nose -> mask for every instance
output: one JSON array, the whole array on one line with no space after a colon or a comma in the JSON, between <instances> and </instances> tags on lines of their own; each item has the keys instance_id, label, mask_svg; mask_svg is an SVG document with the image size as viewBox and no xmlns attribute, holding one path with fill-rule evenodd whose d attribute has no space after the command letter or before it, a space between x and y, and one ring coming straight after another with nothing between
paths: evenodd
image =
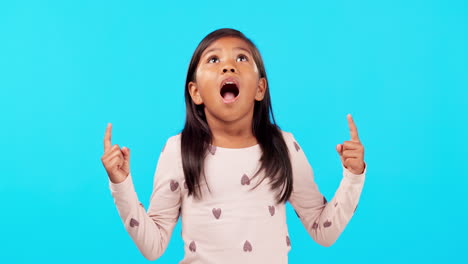
<instances>
[{"instance_id":1,"label":"nose","mask_svg":"<svg viewBox=\"0 0 468 264\"><path fill-rule=\"evenodd\" d=\"M229 71L233 73L235 72L235 69L232 67L224 67L223 69L223 73L225 73Z\"/></svg>"},{"instance_id":2,"label":"nose","mask_svg":"<svg viewBox=\"0 0 468 264\"><path fill-rule=\"evenodd\" d=\"M222 66L222 71L224 74L229 72L232 73L237 73L236 64L235 60L231 59L227 59L221 66Z\"/></svg>"}]
</instances>

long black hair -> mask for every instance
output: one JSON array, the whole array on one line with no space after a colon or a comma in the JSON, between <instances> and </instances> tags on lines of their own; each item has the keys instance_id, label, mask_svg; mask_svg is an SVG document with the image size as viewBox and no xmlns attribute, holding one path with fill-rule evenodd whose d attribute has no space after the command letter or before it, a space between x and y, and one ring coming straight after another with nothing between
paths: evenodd
<instances>
[{"instance_id":1,"label":"long black hair","mask_svg":"<svg viewBox=\"0 0 468 264\"><path fill-rule=\"evenodd\" d=\"M278 203L285 202L289 199L292 191L292 169L287 146L284 140L281 132L275 121L272 109L267 77L262 58L257 48L251 40L238 30L227 28L223 28L214 31L207 35L199 44L194 52L190 62L187 74L185 86L186 121L181 134L181 149L183 169L188 190L188 195L194 195L195 198L201 198L202 194L200 184L201 173L205 178L204 171L204 161L207 154L209 145L212 143L212 135L209 127L207 123L203 104L197 105L193 102L190 95L188 86L191 81L196 82L196 72L198 63L203 52L208 47L215 41L224 37L235 37L245 41L250 46L253 57L258 69L260 78L265 78L267 88L264 97L262 101L255 101L252 125L252 131L262 149L261 164L260 168L252 178L256 177L263 169L265 172L265 177L253 188L256 188L266 177L270 178L271 190L278 191L277 198Z\"/></svg>"}]
</instances>

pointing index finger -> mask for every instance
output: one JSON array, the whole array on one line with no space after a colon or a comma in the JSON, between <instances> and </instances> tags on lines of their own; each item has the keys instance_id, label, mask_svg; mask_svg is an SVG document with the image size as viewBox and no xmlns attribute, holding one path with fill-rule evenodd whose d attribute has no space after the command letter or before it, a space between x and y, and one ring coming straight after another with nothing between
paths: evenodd
<instances>
[{"instance_id":1,"label":"pointing index finger","mask_svg":"<svg viewBox=\"0 0 468 264\"><path fill-rule=\"evenodd\" d=\"M351 115L352 114L348 114L347 116L349 129L350 129L351 141L360 141L358 135L357 127L356 126Z\"/></svg>"},{"instance_id":2,"label":"pointing index finger","mask_svg":"<svg viewBox=\"0 0 468 264\"><path fill-rule=\"evenodd\" d=\"M109 150L107 149L111 148L111 139L112 127L111 123L108 123L105 134L104 139L104 151Z\"/></svg>"}]
</instances>

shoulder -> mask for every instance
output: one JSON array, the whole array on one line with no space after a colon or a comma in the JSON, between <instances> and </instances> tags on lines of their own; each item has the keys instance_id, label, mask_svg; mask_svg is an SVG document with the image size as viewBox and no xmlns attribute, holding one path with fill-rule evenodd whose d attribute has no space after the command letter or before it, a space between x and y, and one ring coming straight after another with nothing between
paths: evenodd
<instances>
[{"instance_id":1,"label":"shoulder","mask_svg":"<svg viewBox=\"0 0 468 264\"><path fill-rule=\"evenodd\" d=\"M180 143L180 134L179 134L168 137L159 154L158 162L158 166L160 167L164 167L181 168L182 166L181 150Z\"/></svg>"},{"instance_id":2,"label":"shoulder","mask_svg":"<svg viewBox=\"0 0 468 264\"><path fill-rule=\"evenodd\" d=\"M293 133L284 131L281 131L283 135L284 140L287 146L292 167L293 171L293 176L295 179L299 177L303 177L305 175L309 175L312 168L304 151L301 146L296 139ZM295 184L298 182L294 180Z\"/></svg>"},{"instance_id":3,"label":"shoulder","mask_svg":"<svg viewBox=\"0 0 468 264\"><path fill-rule=\"evenodd\" d=\"M290 132L286 131L280 129L280 131L285 141L290 140L293 136L294 135Z\"/></svg>"},{"instance_id":4,"label":"shoulder","mask_svg":"<svg viewBox=\"0 0 468 264\"><path fill-rule=\"evenodd\" d=\"M178 133L178 134L171 136L167 139L166 144L177 145L181 146L180 145L181 137L181 133Z\"/></svg>"},{"instance_id":5,"label":"shoulder","mask_svg":"<svg viewBox=\"0 0 468 264\"><path fill-rule=\"evenodd\" d=\"M291 144L296 141L296 140L292 132L285 131L280 129L280 131L282 135L284 140L288 146Z\"/></svg>"},{"instance_id":6,"label":"shoulder","mask_svg":"<svg viewBox=\"0 0 468 264\"><path fill-rule=\"evenodd\" d=\"M167 139L161 151L162 153L175 155L180 154L181 135L179 132L179 134L171 136Z\"/></svg>"},{"instance_id":7,"label":"shoulder","mask_svg":"<svg viewBox=\"0 0 468 264\"><path fill-rule=\"evenodd\" d=\"M286 131L280 130L282 134L284 140L290 152L294 150L294 152L297 152L302 149L301 148L299 144L295 138L292 132L288 132Z\"/></svg>"}]
</instances>

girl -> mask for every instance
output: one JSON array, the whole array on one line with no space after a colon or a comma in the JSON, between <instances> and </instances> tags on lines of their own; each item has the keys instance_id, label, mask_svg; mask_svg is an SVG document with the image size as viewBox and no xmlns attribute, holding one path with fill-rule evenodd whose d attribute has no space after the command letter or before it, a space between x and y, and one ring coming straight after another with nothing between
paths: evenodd
<instances>
[{"instance_id":1,"label":"girl","mask_svg":"<svg viewBox=\"0 0 468 264\"><path fill-rule=\"evenodd\" d=\"M288 263L287 255L291 247L286 221L285 202L289 201L308 232L317 243L328 247L334 243L347 224L356 209L365 178L364 149L359 139L356 127L350 115L347 116L352 140L336 145L343 167L343 178L334 198L328 202L320 192L314 181L313 171L302 149L291 133L280 130L273 117L267 77L261 56L255 45L239 31L231 29L219 29L206 36L197 47L189 65L185 88L186 122L181 133L169 138L160 155L155 173L153 190L148 211L140 203L134 188L130 171L130 149L111 144L111 123L108 124L104 139L104 153L101 159L110 179L110 188L120 216L126 229L141 252L147 259L154 260L160 257L166 249L174 227L181 215L185 255L181 263Z\"/></svg>"}]
</instances>

